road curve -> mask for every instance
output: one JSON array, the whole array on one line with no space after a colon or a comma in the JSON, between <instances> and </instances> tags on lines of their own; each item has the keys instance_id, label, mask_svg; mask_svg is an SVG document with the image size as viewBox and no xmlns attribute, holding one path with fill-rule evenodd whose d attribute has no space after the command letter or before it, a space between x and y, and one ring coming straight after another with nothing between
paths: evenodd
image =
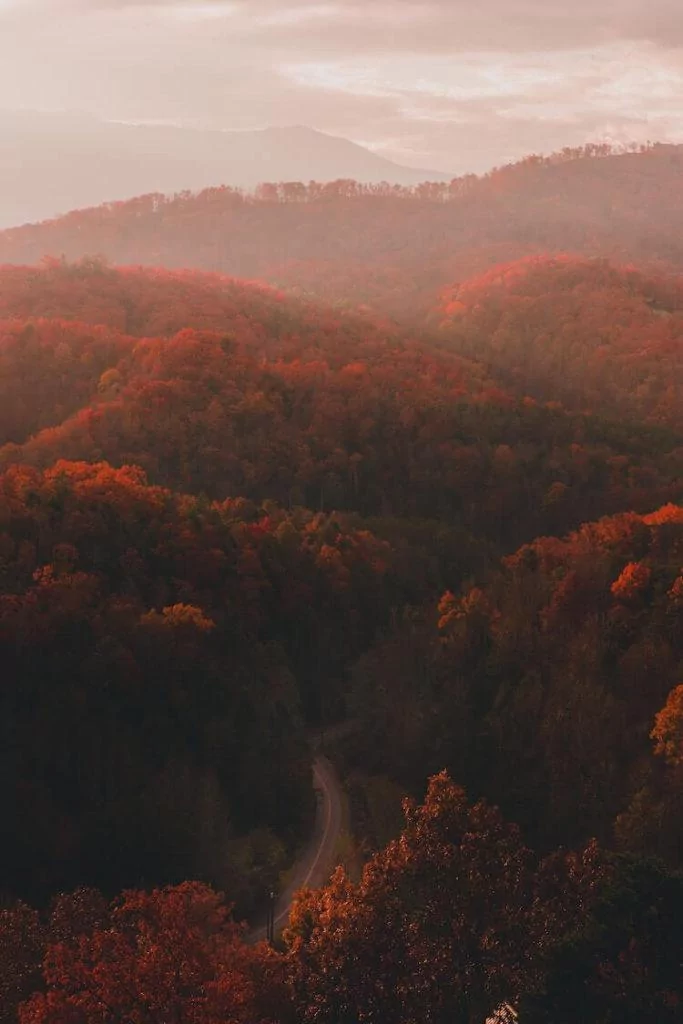
<instances>
[{"instance_id":1,"label":"road curve","mask_svg":"<svg viewBox=\"0 0 683 1024\"><path fill-rule=\"evenodd\" d=\"M280 933L287 923L295 893L303 887L318 888L326 883L334 867L335 850L342 825L342 790L333 766L324 756L318 754L313 761L313 785L316 795L316 813L313 833L308 845L294 866L288 884L276 900L274 915L274 930L276 935ZM247 935L247 941L256 943L267 938L267 929L265 922L253 928Z\"/></svg>"}]
</instances>

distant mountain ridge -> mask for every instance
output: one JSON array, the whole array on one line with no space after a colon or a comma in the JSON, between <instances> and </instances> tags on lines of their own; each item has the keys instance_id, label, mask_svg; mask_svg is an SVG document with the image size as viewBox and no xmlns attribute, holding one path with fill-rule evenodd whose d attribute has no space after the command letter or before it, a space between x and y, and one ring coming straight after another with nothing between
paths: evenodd
<instances>
[{"instance_id":1,"label":"distant mountain ridge","mask_svg":"<svg viewBox=\"0 0 683 1024\"><path fill-rule=\"evenodd\" d=\"M221 185L251 188L264 181L325 181L348 178L367 183L384 181L411 186L426 180L448 180L449 175L401 166L351 141L301 126L269 128L257 131L230 132L159 125L144 125L103 121L87 115L0 111L0 228L54 217L72 210L152 192L172 193Z\"/></svg>"}]
</instances>

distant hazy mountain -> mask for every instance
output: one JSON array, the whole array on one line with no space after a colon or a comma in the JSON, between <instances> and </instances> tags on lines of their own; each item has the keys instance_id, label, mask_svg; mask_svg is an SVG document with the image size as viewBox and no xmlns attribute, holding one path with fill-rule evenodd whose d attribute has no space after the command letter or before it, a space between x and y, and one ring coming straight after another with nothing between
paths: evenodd
<instances>
[{"instance_id":1,"label":"distant hazy mountain","mask_svg":"<svg viewBox=\"0 0 683 1024\"><path fill-rule=\"evenodd\" d=\"M60 215L70 210L153 192L170 193L224 184L249 188L263 181L326 181L349 177L362 182L388 181L409 186L426 180L447 180L448 175L405 167L385 159L352 142L303 127L273 128L250 132L227 132L152 125L136 125L108 122L84 115L0 111L0 228Z\"/></svg>"}]
</instances>

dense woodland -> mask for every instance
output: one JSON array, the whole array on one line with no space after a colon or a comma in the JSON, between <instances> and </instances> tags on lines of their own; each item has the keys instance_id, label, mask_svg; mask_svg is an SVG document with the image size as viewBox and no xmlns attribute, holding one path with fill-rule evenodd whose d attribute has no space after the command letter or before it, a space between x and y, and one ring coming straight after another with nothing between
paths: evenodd
<instances>
[{"instance_id":1,"label":"dense woodland","mask_svg":"<svg viewBox=\"0 0 683 1024\"><path fill-rule=\"evenodd\" d=\"M224 189L166 200L150 197L0 234L0 350L0 1022L28 1024L478 1024L507 1003L525 1024L674 1024L683 1014L683 250L679 251L681 150L658 146L620 155L600 147L529 160L486 176L410 190L348 184L263 186L254 197ZM238 921L259 919L267 891L278 888L313 827L312 744L325 731L348 797L354 849L323 889L300 894L278 950L248 941ZM280 288L226 276L226 271L277 282Z\"/></svg>"},{"instance_id":2,"label":"dense woodland","mask_svg":"<svg viewBox=\"0 0 683 1024\"><path fill-rule=\"evenodd\" d=\"M460 356L450 341L433 345L395 327L309 305L265 290L203 275L117 270L89 264L1 272L4 311L25 318L2 322L8 401L0 466L20 462L48 468L58 458L140 465L154 483L217 499L235 495L321 511L345 511L387 519L435 520L504 552L541 533L566 531L585 519L624 509L643 511L679 496L683 457L678 434L665 422L648 425L596 412L575 411L502 388L490 367ZM134 339L82 324L25 316L45 311L45 302L63 303L70 316L119 322L124 310L141 335L158 324L165 307L168 337ZM11 399L28 391L46 394L39 413ZM164 306L178 281L175 306ZM71 410L80 393L88 396L77 411ZM189 326L172 334L184 318Z\"/></svg>"}]
</instances>

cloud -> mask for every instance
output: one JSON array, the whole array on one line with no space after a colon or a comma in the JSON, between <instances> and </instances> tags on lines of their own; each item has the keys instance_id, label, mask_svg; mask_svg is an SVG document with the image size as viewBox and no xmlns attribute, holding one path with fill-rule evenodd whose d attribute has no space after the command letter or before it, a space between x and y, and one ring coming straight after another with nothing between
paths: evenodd
<instances>
[{"instance_id":1,"label":"cloud","mask_svg":"<svg viewBox=\"0 0 683 1024\"><path fill-rule=\"evenodd\" d=\"M361 0L289 0L288 4L277 0L94 0L70 0L83 8L99 7L114 10L150 8L169 11L203 12L240 11L245 33L260 33L265 43L311 43L336 48L351 46L374 50L401 49L411 52L457 52L472 49L496 50L563 49L618 40L648 41L667 46L683 44L683 4L678 0L606 0L572 0L476 0L373 0L372 4ZM44 0L56 4L63 0Z\"/></svg>"},{"instance_id":2,"label":"cloud","mask_svg":"<svg viewBox=\"0 0 683 1024\"><path fill-rule=\"evenodd\" d=\"M237 29L247 37L258 34L264 45L316 45L339 50L354 46L357 50L423 52L486 50L519 51L539 49L564 49L591 44L600 45L617 40L648 41L668 47L683 44L683 4L678 0L590 0L468 0L347 0L153 0L0 0L0 9L23 10L28 18L39 12L77 12L83 16L104 12L132 15L147 11L176 16L181 12L188 19L238 12L240 23Z\"/></svg>"},{"instance_id":3,"label":"cloud","mask_svg":"<svg viewBox=\"0 0 683 1024\"><path fill-rule=\"evenodd\" d=\"M166 0L0 0L0 95L3 106L82 110L113 119L161 120L234 129L298 122L352 138L395 158L448 171L479 170L532 151L545 151L594 138L683 138L683 115L679 110L683 86L683 2L675 0L549 0Z\"/></svg>"}]
</instances>

